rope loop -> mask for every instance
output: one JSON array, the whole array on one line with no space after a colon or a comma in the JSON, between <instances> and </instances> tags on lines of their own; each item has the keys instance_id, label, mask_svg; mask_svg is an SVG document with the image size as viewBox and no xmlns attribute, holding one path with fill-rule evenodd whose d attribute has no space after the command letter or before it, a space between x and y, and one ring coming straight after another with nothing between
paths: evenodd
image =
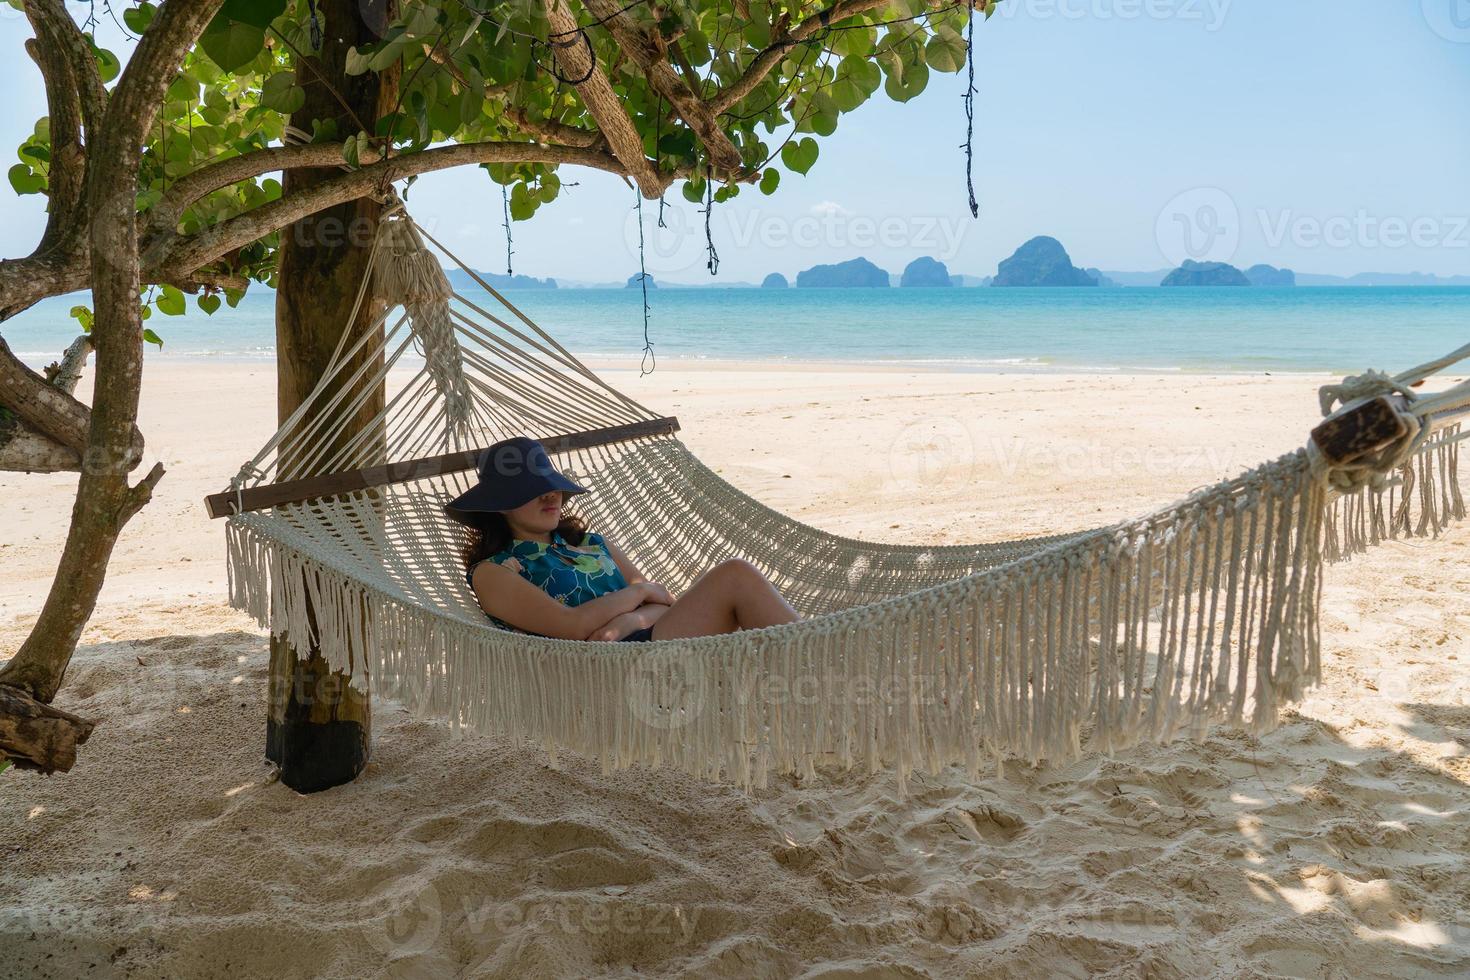
<instances>
[{"instance_id":1,"label":"rope loop","mask_svg":"<svg viewBox=\"0 0 1470 980\"><path fill-rule=\"evenodd\" d=\"M1313 441L1307 445L1311 472L1333 489L1343 493L1351 493L1367 488L1377 492L1384 490L1395 472L1405 465L1421 448L1434 430L1412 408L1419 397L1407 376L1391 376L1384 372L1370 369L1359 375L1347 376L1340 383L1322 386L1319 390L1319 400L1323 416L1330 417L1363 400L1396 393L1404 398L1404 405L1395 407L1395 413L1405 424L1406 431L1402 437L1374 451L1347 462L1334 463L1326 458Z\"/></svg>"},{"instance_id":2,"label":"rope loop","mask_svg":"<svg viewBox=\"0 0 1470 980\"><path fill-rule=\"evenodd\" d=\"M1319 401L1323 417L1331 416L1337 409L1355 401L1395 393L1404 396L1406 400L1412 402L1418 398L1418 394L1409 385L1385 372L1370 369L1360 375L1346 376L1341 383L1325 385L1319 388Z\"/></svg>"}]
</instances>

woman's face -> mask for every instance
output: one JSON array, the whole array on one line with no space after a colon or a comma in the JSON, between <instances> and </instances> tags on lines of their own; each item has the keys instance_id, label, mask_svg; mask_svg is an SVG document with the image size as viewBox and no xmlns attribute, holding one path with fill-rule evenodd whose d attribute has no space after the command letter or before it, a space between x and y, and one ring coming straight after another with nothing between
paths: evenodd
<instances>
[{"instance_id":1,"label":"woman's face","mask_svg":"<svg viewBox=\"0 0 1470 980\"><path fill-rule=\"evenodd\" d=\"M513 532L523 537L525 532L548 533L556 528L561 520L564 497L563 491L550 491L513 510L503 512Z\"/></svg>"}]
</instances>

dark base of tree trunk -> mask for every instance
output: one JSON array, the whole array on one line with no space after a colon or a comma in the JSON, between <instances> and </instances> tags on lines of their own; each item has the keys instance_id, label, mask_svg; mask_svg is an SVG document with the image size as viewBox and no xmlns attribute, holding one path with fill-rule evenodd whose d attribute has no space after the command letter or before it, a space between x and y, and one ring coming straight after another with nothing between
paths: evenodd
<instances>
[{"instance_id":1,"label":"dark base of tree trunk","mask_svg":"<svg viewBox=\"0 0 1470 980\"><path fill-rule=\"evenodd\" d=\"M95 726L95 722L40 702L18 688L0 685L0 759L8 760L18 768L37 770L45 774L69 771L75 763L77 746L86 742Z\"/></svg>"},{"instance_id":2,"label":"dark base of tree trunk","mask_svg":"<svg viewBox=\"0 0 1470 980\"><path fill-rule=\"evenodd\" d=\"M369 758L370 696L352 685L348 676L332 669L316 650L303 657L287 640L272 638L265 756L278 767L280 782L300 793L313 793L352 781L363 771Z\"/></svg>"}]
</instances>

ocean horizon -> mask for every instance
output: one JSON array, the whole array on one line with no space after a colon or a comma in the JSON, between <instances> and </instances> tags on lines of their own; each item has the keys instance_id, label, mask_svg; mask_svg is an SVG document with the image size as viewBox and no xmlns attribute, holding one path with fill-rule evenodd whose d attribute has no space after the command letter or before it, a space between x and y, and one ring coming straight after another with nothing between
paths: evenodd
<instances>
[{"instance_id":1,"label":"ocean horizon","mask_svg":"<svg viewBox=\"0 0 1470 980\"><path fill-rule=\"evenodd\" d=\"M753 289L742 287L663 288L650 290L649 339L658 360L833 362L978 370L1247 373L1260 371L1354 373L1370 367L1399 371L1470 342L1470 287L1158 288ZM507 298L579 357L640 360L644 344L641 290L629 289L510 290ZM257 287L234 310L226 306L210 317L192 305L184 317L154 315L147 323L164 341L162 349L148 344L145 358L259 361L274 358L274 292ZM0 333L18 356L34 366L52 361L81 330L68 311L87 296L51 298L0 325ZM469 300L493 312L499 304L477 289L464 292Z\"/></svg>"}]
</instances>

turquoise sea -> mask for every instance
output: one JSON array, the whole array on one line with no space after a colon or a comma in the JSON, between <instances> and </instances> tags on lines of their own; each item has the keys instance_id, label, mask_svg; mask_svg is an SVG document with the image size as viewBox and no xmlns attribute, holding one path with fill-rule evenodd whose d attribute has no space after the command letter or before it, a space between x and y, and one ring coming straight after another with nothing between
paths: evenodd
<instances>
[{"instance_id":1,"label":"turquoise sea","mask_svg":"<svg viewBox=\"0 0 1470 980\"><path fill-rule=\"evenodd\" d=\"M659 360L686 358L911 363L977 369L1136 371L1359 371L1368 366L1399 370L1470 342L1470 287L1425 288L803 289L710 288L652 289L649 335ZM578 355L637 360L644 346L641 295L637 289L564 289L511 291L510 299ZM149 325L165 340L162 351L149 346L147 357L257 359L273 357L273 293L262 288L247 295L236 310L223 308L211 318L193 309L184 317L154 316ZM0 326L12 349L32 364L52 359L78 331L67 312L78 299L65 297L47 301ZM479 291L469 298L482 305L495 301Z\"/></svg>"}]
</instances>

